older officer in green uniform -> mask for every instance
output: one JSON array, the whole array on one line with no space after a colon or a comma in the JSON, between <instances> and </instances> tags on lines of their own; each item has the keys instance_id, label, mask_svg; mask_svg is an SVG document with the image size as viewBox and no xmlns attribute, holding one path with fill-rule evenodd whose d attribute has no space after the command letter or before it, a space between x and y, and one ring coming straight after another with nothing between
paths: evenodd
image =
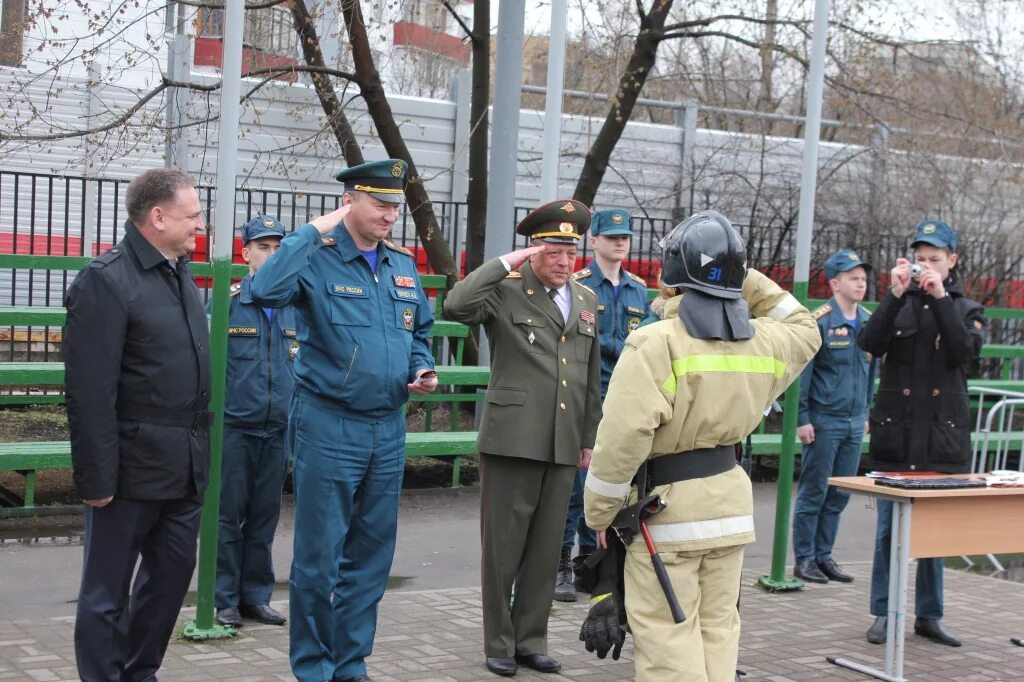
<instances>
[{"instance_id":1,"label":"older officer in green uniform","mask_svg":"<svg viewBox=\"0 0 1024 682\"><path fill-rule=\"evenodd\" d=\"M512 676L520 665L542 672L558 672L560 663L547 655L547 626L566 511L577 467L587 467L600 416L600 350L597 335L597 297L591 290L571 280L578 242L590 223L591 213L580 201L562 200L540 206L522 221L515 231L532 238L531 246L487 262L456 285L445 301L445 315L460 322L484 325L491 346L491 373L478 440L481 475L482 592L486 666L495 675Z\"/></svg>"}]
</instances>

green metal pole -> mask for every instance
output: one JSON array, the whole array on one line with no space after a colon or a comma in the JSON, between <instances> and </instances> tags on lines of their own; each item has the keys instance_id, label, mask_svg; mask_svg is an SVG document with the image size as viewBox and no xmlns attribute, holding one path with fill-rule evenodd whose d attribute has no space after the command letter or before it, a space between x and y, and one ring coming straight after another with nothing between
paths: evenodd
<instances>
[{"instance_id":1,"label":"green metal pole","mask_svg":"<svg viewBox=\"0 0 1024 682\"><path fill-rule=\"evenodd\" d=\"M185 627L184 636L189 639L210 639L230 637L235 634L234 628L218 626L214 621L218 518L219 513L228 329L229 293L236 207L235 196L240 107L244 0L225 0L221 95L219 124L215 215L210 236L214 283L210 354L212 377L212 410L215 414L215 422L211 432L211 463L201 520L197 606L197 619Z\"/></svg>"},{"instance_id":2,"label":"green metal pole","mask_svg":"<svg viewBox=\"0 0 1024 682\"><path fill-rule=\"evenodd\" d=\"M798 376L785 393L783 408L782 443L780 452L777 488L776 510L770 575L762 575L757 582L759 586L770 591L788 591L802 588L804 583L794 578L786 578L785 572L788 549L791 499L793 476L795 465L795 449L794 445L799 407L800 377ZM806 305L808 290L808 282L794 282L794 295L802 304Z\"/></svg>"},{"instance_id":3,"label":"green metal pole","mask_svg":"<svg viewBox=\"0 0 1024 682\"><path fill-rule=\"evenodd\" d=\"M229 300L232 264L230 258L213 260L213 305L210 326L210 356L212 377L210 410L216 415L211 432L211 456L208 486L206 490L201 519L198 570L197 611L195 620L186 625L183 632L184 637L191 640L215 639L235 636L235 628L217 625L214 621L217 546L222 460L222 450L224 423L223 419L225 403Z\"/></svg>"},{"instance_id":4,"label":"green metal pole","mask_svg":"<svg viewBox=\"0 0 1024 682\"><path fill-rule=\"evenodd\" d=\"M817 166L824 84L825 47L830 0L815 0L810 66L807 82L807 99L796 251L793 294L803 305L807 302L810 257L816 193ZM800 380L799 375L786 392L784 403L782 445L780 454L775 527L771 574L760 578L757 584L770 591L784 591L803 588L803 584L798 580L785 578L794 460L794 440L798 417Z\"/></svg>"}]
</instances>

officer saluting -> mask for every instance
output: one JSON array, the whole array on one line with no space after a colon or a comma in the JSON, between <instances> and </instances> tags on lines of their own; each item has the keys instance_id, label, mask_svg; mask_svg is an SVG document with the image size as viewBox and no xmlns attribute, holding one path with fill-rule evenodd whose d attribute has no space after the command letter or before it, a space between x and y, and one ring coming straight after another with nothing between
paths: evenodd
<instances>
[{"instance_id":1,"label":"officer saluting","mask_svg":"<svg viewBox=\"0 0 1024 682\"><path fill-rule=\"evenodd\" d=\"M456 285L445 300L445 315L467 324L484 324L491 347L491 373L478 440L481 475L482 591L486 666L493 674L513 676L519 664L541 672L558 672L560 663L547 655L547 628L566 510L577 466L586 467L600 415L600 356L597 338L596 295L571 279L578 241L590 223L590 211L580 201L560 200L537 208L520 223L516 232L531 237L532 246L487 262Z\"/></svg>"},{"instance_id":2,"label":"officer saluting","mask_svg":"<svg viewBox=\"0 0 1024 682\"><path fill-rule=\"evenodd\" d=\"M219 518L216 594L217 623L241 627L243 616L262 623L282 625L286 618L268 605L275 585L271 549L280 513L282 487L286 465L285 428L294 381L293 360L299 350L293 307L262 308L253 302L250 291L251 277L277 250L285 233L284 226L271 216L258 215L242 227L243 256L251 272L231 288L229 319L224 441Z\"/></svg>"},{"instance_id":3,"label":"officer saluting","mask_svg":"<svg viewBox=\"0 0 1024 682\"><path fill-rule=\"evenodd\" d=\"M621 264L629 255L632 232L630 213L622 208L594 212L591 220L589 243L595 255L587 267L573 274L573 279L593 290L598 295L598 323L601 358L601 399L605 396L612 372L629 333L638 327L649 312L647 287L643 279L625 270ZM596 537L594 531L586 526L583 516L583 494L586 469L580 469L576 474L567 515L554 598L558 601L577 601L573 575L573 566L577 573L585 560L596 549ZM579 539L579 553L570 565L570 556L578 533Z\"/></svg>"},{"instance_id":4,"label":"officer saluting","mask_svg":"<svg viewBox=\"0 0 1024 682\"><path fill-rule=\"evenodd\" d=\"M615 417L602 420L584 493L587 525L600 531L599 544L605 545L605 532L626 500L634 501L638 493L631 482L645 464L644 486L667 503L667 509L650 518L649 529L687 619L676 625L644 542L633 542L627 549L625 561L625 609L634 636L636 680L731 682L735 675L740 629L737 607L744 545L755 539L751 483L735 460L735 445L756 427L766 407L796 378L821 344L817 328L807 309L760 272L747 269L743 240L725 217L709 210L683 221L665 239L662 260L664 285L686 291L666 303L666 318L630 334L612 377L604 405L605 413ZM622 646L591 626L616 602L596 588L582 637L590 650L606 653L611 646Z\"/></svg>"},{"instance_id":5,"label":"officer saluting","mask_svg":"<svg viewBox=\"0 0 1024 682\"><path fill-rule=\"evenodd\" d=\"M436 389L437 378L422 375L434 367L428 339L434 320L411 254L386 240L399 214L406 163L395 159L364 164L341 171L335 178L346 183L342 207L295 230L253 277L249 290L257 305L278 307L295 304L300 352L295 362L296 388L291 403L289 420L296 500L294 550L290 584L290 652L293 675L301 682L367 681L365 659L372 652L378 604L383 595L394 552L399 498L404 470L405 427L402 409L410 393L425 394Z\"/></svg>"}]
</instances>

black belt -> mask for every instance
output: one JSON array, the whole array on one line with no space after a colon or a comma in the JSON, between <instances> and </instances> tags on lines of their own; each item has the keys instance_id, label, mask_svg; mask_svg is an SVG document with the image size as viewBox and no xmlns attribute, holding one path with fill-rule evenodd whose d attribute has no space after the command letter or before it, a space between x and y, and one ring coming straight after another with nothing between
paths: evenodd
<instances>
[{"instance_id":1,"label":"black belt","mask_svg":"<svg viewBox=\"0 0 1024 682\"><path fill-rule=\"evenodd\" d=\"M723 445L712 448L708 448L659 456L646 462L648 483L649 488L687 480L709 477L727 472L736 466L736 445Z\"/></svg>"},{"instance_id":2,"label":"black belt","mask_svg":"<svg viewBox=\"0 0 1024 682\"><path fill-rule=\"evenodd\" d=\"M136 403L125 401L119 401L117 405L118 418L169 426L192 428L206 428L212 426L214 420L212 412L206 410L176 409Z\"/></svg>"}]
</instances>

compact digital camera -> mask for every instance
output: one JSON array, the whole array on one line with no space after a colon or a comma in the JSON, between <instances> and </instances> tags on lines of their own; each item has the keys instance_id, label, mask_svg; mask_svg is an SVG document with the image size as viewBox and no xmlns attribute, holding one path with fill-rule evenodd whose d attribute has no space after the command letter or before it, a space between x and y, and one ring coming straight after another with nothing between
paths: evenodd
<instances>
[{"instance_id":1,"label":"compact digital camera","mask_svg":"<svg viewBox=\"0 0 1024 682\"><path fill-rule=\"evenodd\" d=\"M911 278L915 281L919 280L920 277L924 271L924 267L920 264L916 263L911 266Z\"/></svg>"}]
</instances>

